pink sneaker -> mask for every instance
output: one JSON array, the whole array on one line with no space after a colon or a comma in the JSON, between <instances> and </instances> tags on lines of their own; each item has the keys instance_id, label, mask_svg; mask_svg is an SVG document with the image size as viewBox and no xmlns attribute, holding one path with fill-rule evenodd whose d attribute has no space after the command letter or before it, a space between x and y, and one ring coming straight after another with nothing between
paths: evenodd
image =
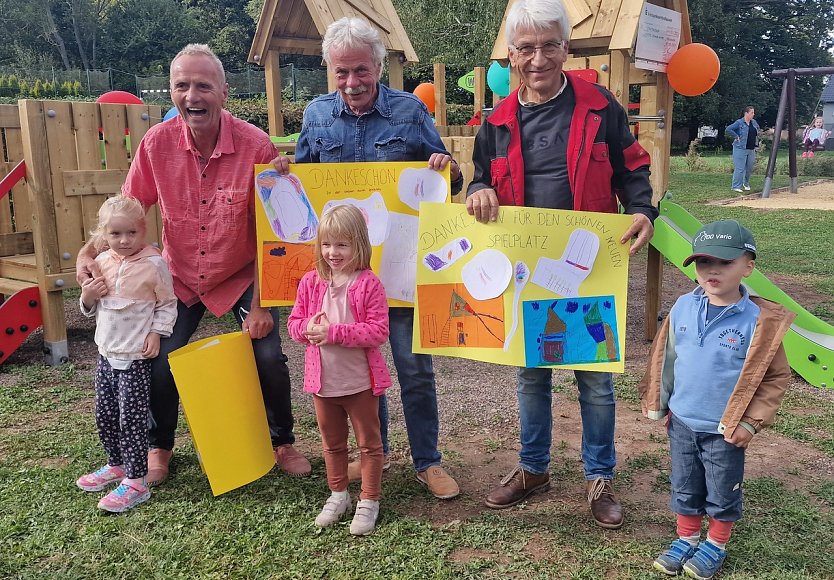
<instances>
[{"instance_id":1,"label":"pink sneaker","mask_svg":"<svg viewBox=\"0 0 834 580\"><path fill-rule=\"evenodd\" d=\"M808 153L807 151L803 151L801 155L802 158L806 158L808 157Z\"/></svg>"},{"instance_id":2,"label":"pink sneaker","mask_svg":"<svg viewBox=\"0 0 834 580\"><path fill-rule=\"evenodd\" d=\"M95 472L83 476L78 479L76 483L82 490L89 492L95 492L100 491L111 485L120 481L126 476L121 466L116 466L106 465Z\"/></svg>"},{"instance_id":3,"label":"pink sneaker","mask_svg":"<svg viewBox=\"0 0 834 580\"><path fill-rule=\"evenodd\" d=\"M146 485L140 484L140 487L134 487L135 484L128 483L127 480L123 480L121 484L114 490L101 499L98 504L98 508L113 513L121 513L130 509L150 499L151 494L150 490Z\"/></svg>"},{"instance_id":4,"label":"pink sneaker","mask_svg":"<svg viewBox=\"0 0 834 580\"><path fill-rule=\"evenodd\" d=\"M816 156L815 155L814 151L809 151L808 154L808 158L812 158Z\"/></svg>"}]
</instances>

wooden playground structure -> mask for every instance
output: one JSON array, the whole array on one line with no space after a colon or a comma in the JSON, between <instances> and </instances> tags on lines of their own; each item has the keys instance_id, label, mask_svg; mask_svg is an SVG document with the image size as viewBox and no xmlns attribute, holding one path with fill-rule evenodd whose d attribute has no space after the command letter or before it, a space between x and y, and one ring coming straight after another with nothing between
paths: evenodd
<instances>
[{"instance_id":1,"label":"wooden playground structure","mask_svg":"<svg viewBox=\"0 0 834 580\"><path fill-rule=\"evenodd\" d=\"M42 322L46 362L59 365L69 359L62 290L76 287L74 262L96 220L97 210L106 197L119 192L139 142L150 127L162 120L160 106L84 103L64 101L22 100L16 105L0 105L0 134L3 156L0 160L0 296L11 297L0 308L0 365ZM573 26L567 70L585 70L590 79L608 88L626 108L631 87L640 86L640 98L639 139L652 157L652 181L656 202L665 194L668 178L673 93L664 74L636 69L631 62L643 0L565 0ZM329 24L347 14L364 17L381 30L388 53L388 83L402 89L402 66L418 60L390 0L266 0L248 59L266 67L270 134L283 135L278 60L282 52L321 54L321 37ZM444 64L435 64L436 123L446 146L461 166L467 185L473 173L472 154L477 127L457 127L446 125ZM650 247L647 277L646 336L650 338L656 333L663 259L659 252ZM658 4L682 13L682 45L691 42L686 0L661 0ZM483 67L475 70L475 110L484 108L485 78ZM508 55L503 25L494 42L492 57L505 63ZM148 234L150 242L160 242L161 223L156 210L149 215ZM511 88L519 82L513 74Z\"/></svg>"},{"instance_id":2,"label":"wooden playground structure","mask_svg":"<svg viewBox=\"0 0 834 580\"><path fill-rule=\"evenodd\" d=\"M23 100L17 105L0 105L0 132L4 154L0 168L0 240L0 294L12 296L0 308L0 364L42 323L44 330L44 353L49 364L61 364L69 359L64 309L63 290L75 287L75 262L79 251L97 220L97 210L106 197L119 192L137 145L149 128L161 119L160 106L102 104L60 101ZM160 241L159 214L155 211L148 215L148 238L151 243ZM17 296L25 292L25 303Z\"/></svg>"}]
</instances>

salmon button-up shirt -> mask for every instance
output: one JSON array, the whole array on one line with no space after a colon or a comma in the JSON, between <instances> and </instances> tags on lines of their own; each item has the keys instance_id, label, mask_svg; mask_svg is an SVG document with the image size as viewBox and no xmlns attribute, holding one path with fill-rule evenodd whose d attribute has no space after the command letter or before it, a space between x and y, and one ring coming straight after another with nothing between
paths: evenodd
<instances>
[{"instance_id":1,"label":"salmon button-up shirt","mask_svg":"<svg viewBox=\"0 0 834 580\"><path fill-rule=\"evenodd\" d=\"M124 195L138 199L146 208L158 203L162 219L163 254L172 273L176 297L189 307L201 301L216 316L225 315L253 282L255 274L256 236L254 210L254 164L271 162L277 153L269 138L263 131L223 111L218 140L211 158L203 159L194 142L189 129L179 116L151 127L139 145L122 190Z\"/></svg>"}]
</instances>

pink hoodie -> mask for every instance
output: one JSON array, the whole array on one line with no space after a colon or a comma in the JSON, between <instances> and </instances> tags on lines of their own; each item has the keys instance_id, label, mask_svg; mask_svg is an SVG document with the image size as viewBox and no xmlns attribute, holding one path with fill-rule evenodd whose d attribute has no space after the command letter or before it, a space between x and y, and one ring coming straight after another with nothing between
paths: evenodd
<instances>
[{"instance_id":1,"label":"pink hoodie","mask_svg":"<svg viewBox=\"0 0 834 580\"><path fill-rule=\"evenodd\" d=\"M380 396L392 383L386 363L378 347L388 339L389 331L388 308L384 287L372 270L363 270L348 290L348 299L355 322L351 324L330 324L327 342L351 348L364 348L368 359L373 395ZM305 274L298 286L296 301L288 320L287 326L291 339L307 345L305 353L304 392L317 393L321 388L321 359L318 346L310 343L303 334L312 316L321 310L328 283L320 278L315 270Z\"/></svg>"}]
</instances>

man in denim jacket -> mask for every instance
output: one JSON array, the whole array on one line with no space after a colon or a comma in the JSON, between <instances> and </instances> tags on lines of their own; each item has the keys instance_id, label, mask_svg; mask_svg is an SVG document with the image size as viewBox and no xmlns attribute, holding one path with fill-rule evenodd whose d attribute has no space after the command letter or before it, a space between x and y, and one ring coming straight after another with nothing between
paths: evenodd
<instances>
[{"instance_id":1,"label":"man in denim jacket","mask_svg":"<svg viewBox=\"0 0 834 580\"><path fill-rule=\"evenodd\" d=\"M451 162L452 193L460 191L463 181L460 169L445 148L424 104L415 95L389 88L379 82L386 50L377 31L366 20L345 17L329 25L323 40L322 53L337 83L337 91L315 98L305 109L302 130L296 146L295 163L330 162L426 161L431 169L442 170ZM397 373L410 447L417 478L438 499L448 499L458 495L459 487L440 465L441 455L437 448L439 426L435 380L431 356L414 354L412 350L413 309L394 307L389 310L391 347ZM387 427L388 421L387 401L380 397L380 418L384 452L388 455ZM283 174L289 170L287 157L279 157L275 162L276 169Z\"/></svg>"},{"instance_id":2,"label":"man in denim jacket","mask_svg":"<svg viewBox=\"0 0 834 580\"><path fill-rule=\"evenodd\" d=\"M755 110L753 106L746 106L742 117L726 127L725 132L733 137L733 148L732 152L734 168L731 187L734 192L740 193L750 190L750 177L755 165L756 155L757 137L760 127L754 118Z\"/></svg>"}]
</instances>

